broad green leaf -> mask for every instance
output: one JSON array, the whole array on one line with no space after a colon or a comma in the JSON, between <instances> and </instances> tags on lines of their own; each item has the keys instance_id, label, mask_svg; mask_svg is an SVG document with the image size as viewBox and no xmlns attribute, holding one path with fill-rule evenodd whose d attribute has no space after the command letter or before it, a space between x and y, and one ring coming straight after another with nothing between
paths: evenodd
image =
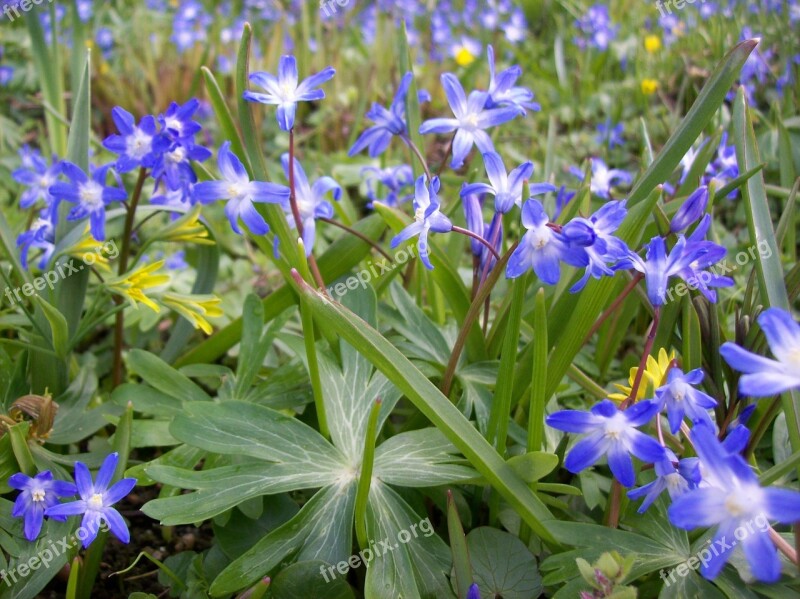
<instances>
[{"instance_id":1,"label":"broad green leaf","mask_svg":"<svg viewBox=\"0 0 800 599\"><path fill-rule=\"evenodd\" d=\"M158 357L143 350L134 349L129 352L126 359L128 371L138 375L149 385L167 395L186 402L202 401L206 402L212 400L202 389L185 376L181 374Z\"/></svg>"},{"instance_id":2,"label":"broad green leaf","mask_svg":"<svg viewBox=\"0 0 800 599\"><path fill-rule=\"evenodd\" d=\"M374 471L374 476L385 483L405 487L429 487L454 483L477 478L479 474L466 464L464 459L459 456L457 448L437 429L428 428L399 434L392 437L378 447L376 451Z\"/></svg>"},{"instance_id":3,"label":"broad green leaf","mask_svg":"<svg viewBox=\"0 0 800 599\"><path fill-rule=\"evenodd\" d=\"M350 554L352 543L352 523L355 494L355 484L327 487L314 495L294 518L265 536L249 550L225 568L214 581L210 589L210 594L215 597L225 596L247 587L271 572L288 556L296 555L296 560L319 560L334 564L347 559Z\"/></svg>"},{"instance_id":4,"label":"broad green leaf","mask_svg":"<svg viewBox=\"0 0 800 599\"><path fill-rule=\"evenodd\" d=\"M68 339L69 337L68 324L64 316L59 311L40 296L36 295L34 299L42 311L50 326L51 338L52 345L57 357L62 359L66 358L68 351Z\"/></svg>"},{"instance_id":5,"label":"broad green leaf","mask_svg":"<svg viewBox=\"0 0 800 599\"><path fill-rule=\"evenodd\" d=\"M534 451L521 455L511 457L508 461L509 465L513 468L520 478L529 483L533 483L545 477L558 466L559 459L557 455L539 451Z\"/></svg>"},{"instance_id":6,"label":"broad green leaf","mask_svg":"<svg viewBox=\"0 0 800 599\"><path fill-rule=\"evenodd\" d=\"M229 519L223 524L216 521L212 522L215 540L226 557L231 560L238 558L258 542L261 538L293 518L300 511L297 505L287 493L271 496L265 496L259 499L261 506L261 515L256 519L246 516L239 510L233 510Z\"/></svg>"},{"instance_id":7,"label":"broad green leaf","mask_svg":"<svg viewBox=\"0 0 800 599\"><path fill-rule=\"evenodd\" d=\"M239 401L228 401L222 403L200 402L186 403L184 412L173 420L170 431L177 439L208 451L225 455L245 455L273 462L290 464L305 463L316 463L320 469L337 470L345 463L342 454L327 442L317 431L297 420L266 407Z\"/></svg>"},{"instance_id":8,"label":"broad green leaf","mask_svg":"<svg viewBox=\"0 0 800 599\"><path fill-rule=\"evenodd\" d=\"M145 473L154 480L180 488L191 489L195 492L150 501L141 509L144 513L166 525L187 524L209 519L251 498L331 485L337 480L339 473L312 462L297 461L289 464L256 463L222 467L208 470L197 471L158 465L145 467Z\"/></svg>"},{"instance_id":9,"label":"broad green leaf","mask_svg":"<svg viewBox=\"0 0 800 599\"><path fill-rule=\"evenodd\" d=\"M331 328L366 357L398 387L417 407L464 455L468 460L505 499L517 510L536 533L546 541L554 540L548 529L553 516L541 502L460 412L413 364L376 330L341 306L323 297L306 285L302 285L301 290L319 318L324 318Z\"/></svg>"},{"instance_id":10,"label":"broad green leaf","mask_svg":"<svg viewBox=\"0 0 800 599\"><path fill-rule=\"evenodd\" d=\"M299 562L291 565L281 571L272 581L270 585L271 596L275 599L318 599L323 596L327 599L354 599L355 596L352 589L344 577L334 570L334 574L326 573L329 580L320 575L321 570L327 569L329 565L321 560Z\"/></svg>"},{"instance_id":11,"label":"broad green leaf","mask_svg":"<svg viewBox=\"0 0 800 599\"><path fill-rule=\"evenodd\" d=\"M539 596L542 592L542 579L539 573L535 557L518 538L504 531L489 527L480 527L471 531L467 536L467 542L474 578L479 587L482 596L499 596L505 599L528 599Z\"/></svg>"}]
</instances>

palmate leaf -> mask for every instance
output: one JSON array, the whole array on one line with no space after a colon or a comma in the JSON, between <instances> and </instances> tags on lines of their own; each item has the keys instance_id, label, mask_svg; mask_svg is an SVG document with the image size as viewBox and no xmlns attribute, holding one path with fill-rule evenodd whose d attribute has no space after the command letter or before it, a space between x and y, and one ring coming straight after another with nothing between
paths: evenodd
<instances>
[{"instance_id":1,"label":"palmate leaf","mask_svg":"<svg viewBox=\"0 0 800 599\"><path fill-rule=\"evenodd\" d=\"M421 519L395 491L383 484L372 482L367 512L367 531L372 545L377 551L367 570L365 584L365 596L371 599L395 599L400 596L406 599L444 599L454 596L446 576L451 569L451 556L448 547L438 535L432 533L428 535L419 525Z\"/></svg>"}]
</instances>

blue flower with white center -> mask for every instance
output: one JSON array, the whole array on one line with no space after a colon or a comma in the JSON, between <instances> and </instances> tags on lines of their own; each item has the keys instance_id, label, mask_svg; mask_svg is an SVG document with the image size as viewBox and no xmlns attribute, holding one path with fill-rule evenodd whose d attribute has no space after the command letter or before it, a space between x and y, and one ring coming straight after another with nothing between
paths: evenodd
<instances>
[{"instance_id":1,"label":"blue flower with white center","mask_svg":"<svg viewBox=\"0 0 800 599\"><path fill-rule=\"evenodd\" d=\"M550 427L566 432L588 434L575 445L565 459L564 466L571 472L576 474L598 462L603 456L607 454L609 468L616 479L624 486L631 487L635 482L635 474L631 454L646 463L658 463L666 457L664 448L655 440L637 429L651 421L658 413L658 405L650 401L641 401L621 412L611 400L606 399L596 404L587 412L575 410L563 410L550 415L545 420Z\"/></svg>"},{"instance_id":2,"label":"blue flower with white center","mask_svg":"<svg viewBox=\"0 0 800 599\"><path fill-rule=\"evenodd\" d=\"M336 202L341 198L342 188L333 178L326 176L321 177L311 184L300 162L294 159L294 168L295 198L301 221L303 242L308 256L312 253L316 236L316 218L331 218L335 215L333 206L327 199L329 192ZM288 197L282 204L284 210L287 215L290 227L297 228ZM283 154L282 159L282 164L286 178L289 179L289 169L290 163L288 154Z\"/></svg>"},{"instance_id":3,"label":"blue flower with white center","mask_svg":"<svg viewBox=\"0 0 800 599\"><path fill-rule=\"evenodd\" d=\"M211 152L205 148L195 144L187 139L185 144L175 143L171 148L160 155L153 169L152 176L158 182L163 179L171 191L181 188L184 184L192 184L197 181L197 177L191 165L191 161L201 162L206 160L211 156Z\"/></svg>"},{"instance_id":4,"label":"blue flower with white center","mask_svg":"<svg viewBox=\"0 0 800 599\"><path fill-rule=\"evenodd\" d=\"M40 199L44 200L45 207L53 206L54 198L49 194L49 189L57 180L61 172L61 164L54 155L50 165L38 154L32 154L29 158L30 166L17 169L12 172L12 178L17 182L28 187L20 196L20 207L24 209L30 208Z\"/></svg>"},{"instance_id":5,"label":"blue flower with white center","mask_svg":"<svg viewBox=\"0 0 800 599\"><path fill-rule=\"evenodd\" d=\"M147 114L137 126L133 115L120 107L115 107L112 111L112 117L120 134L111 135L103 141L103 147L119 156L115 166L116 170L121 173L128 172L138 167L151 168L156 165L159 155L169 148L170 142L166 137L158 133L155 117Z\"/></svg>"},{"instance_id":6,"label":"blue flower with white center","mask_svg":"<svg viewBox=\"0 0 800 599\"><path fill-rule=\"evenodd\" d=\"M127 496L136 484L137 478L124 478L111 485L118 462L118 452L107 456L97 474L96 481L92 481L90 472L86 465L81 462L75 462L75 481L80 500L50 507L44 512L47 517L83 515L81 527L89 533L83 541L83 547L87 548L95 539L102 523L105 522L112 533L123 543L128 543L130 539L129 531L121 515L112 506Z\"/></svg>"},{"instance_id":7,"label":"blue flower with white center","mask_svg":"<svg viewBox=\"0 0 800 599\"><path fill-rule=\"evenodd\" d=\"M59 503L59 498L77 494L77 489L73 484L63 481L54 480L50 471L43 471L32 478L22 473L13 474L8 480L8 487L22 491L16 499L11 513L12 517L22 517L25 538L29 541L35 541L40 534L46 509ZM60 521L65 521L67 517L59 516L53 518Z\"/></svg>"},{"instance_id":8,"label":"blue flower with white center","mask_svg":"<svg viewBox=\"0 0 800 599\"><path fill-rule=\"evenodd\" d=\"M388 110L379 104L373 103L372 107L365 116L376 124L361 134L347 154L352 157L367 148L370 157L376 157L383 153L387 148L393 136L407 137L408 133L405 105L407 94L414 75L409 71L403 78L392 102Z\"/></svg>"},{"instance_id":9,"label":"blue flower with white center","mask_svg":"<svg viewBox=\"0 0 800 599\"><path fill-rule=\"evenodd\" d=\"M607 145L609 149L613 149L615 147L624 145L625 141L623 137L624 127L622 123L614 125L609 118L604 123L600 123L597 127L597 135L596 140L599 145Z\"/></svg>"},{"instance_id":10,"label":"blue flower with white center","mask_svg":"<svg viewBox=\"0 0 800 599\"><path fill-rule=\"evenodd\" d=\"M238 234L242 234L239 224L240 219L246 224L251 232L256 235L265 235L269 230L267 223L255 207L254 203L272 203L279 204L289 199L289 188L273 183L252 181L239 158L230 150L231 142L226 142L221 146L218 156L218 165L222 180L201 182L194 185L194 195L196 202L205 203L220 200L226 200L225 212L234 231Z\"/></svg>"},{"instance_id":11,"label":"blue flower with white center","mask_svg":"<svg viewBox=\"0 0 800 599\"><path fill-rule=\"evenodd\" d=\"M589 260L584 249L579 247L572 247L563 235L549 226L549 218L540 202L530 198L522 207L522 223L527 231L509 260L506 270L506 278L517 278L532 268L538 277L546 284L553 285L557 283L560 277L560 261L576 267L586 267Z\"/></svg>"},{"instance_id":12,"label":"blue flower with white center","mask_svg":"<svg viewBox=\"0 0 800 599\"><path fill-rule=\"evenodd\" d=\"M57 199L71 202L77 205L69 213L67 219L73 221L88 217L90 222L90 230L93 237L99 241L103 241L105 237L106 206L111 203L127 200L127 194L123 188L105 185L107 174L112 165L106 165L95 170L90 179L81 168L65 160L62 164L62 172L71 182L58 182L50 187L50 194Z\"/></svg>"},{"instance_id":13,"label":"blue flower with white center","mask_svg":"<svg viewBox=\"0 0 800 599\"><path fill-rule=\"evenodd\" d=\"M524 115L526 108L537 112L541 109L540 105L533 101L534 94L530 89L514 85L522 74L522 70L517 64L497 73L495 69L495 57L493 48L490 44L487 50L490 78L486 108L492 108L506 106L516 107L522 110Z\"/></svg>"},{"instance_id":14,"label":"blue flower with white center","mask_svg":"<svg viewBox=\"0 0 800 599\"><path fill-rule=\"evenodd\" d=\"M495 196L495 210L503 214L512 209L514 205L521 207L522 203L523 183L532 176L534 169L533 163L529 161L522 164L508 173L500 155L495 152L490 152L483 155L486 172L491 184L479 183L465 184L461 192L462 197L466 195L486 193ZM555 186L545 183L534 183L529 186L531 197L556 190Z\"/></svg>"},{"instance_id":15,"label":"blue flower with white center","mask_svg":"<svg viewBox=\"0 0 800 599\"><path fill-rule=\"evenodd\" d=\"M20 261L23 268L28 269L28 254L31 248L43 250L37 267L44 269L55 251L55 226L52 219L53 213L47 210L43 210L40 217L32 223L31 228L27 231L20 234L17 239L17 245L20 249Z\"/></svg>"},{"instance_id":16,"label":"blue flower with white center","mask_svg":"<svg viewBox=\"0 0 800 599\"><path fill-rule=\"evenodd\" d=\"M592 173L590 185L590 191L597 196L608 200L611 196L611 188L621 184L629 185L633 179L629 173L623 170L617 169L609 169L605 162L598 158L591 158L591 167ZM582 182L584 178L584 173L576 167L571 167L570 172Z\"/></svg>"},{"instance_id":17,"label":"blue flower with white center","mask_svg":"<svg viewBox=\"0 0 800 599\"><path fill-rule=\"evenodd\" d=\"M711 250L711 246L697 243L687 243L686 237L680 236L674 248L667 254L665 239L661 237L654 237L647 246L646 259L644 260L634 252L630 252L627 258L623 260L616 266L616 270L632 268L645 275L648 298L654 307L662 306L666 301L666 295L669 279L676 276L683 278L692 263L698 263Z\"/></svg>"},{"instance_id":18,"label":"blue flower with white center","mask_svg":"<svg viewBox=\"0 0 800 599\"><path fill-rule=\"evenodd\" d=\"M417 245L420 258L427 269L433 270L429 257L428 232L446 233L451 231L453 227L452 223L445 215L440 212L440 203L438 197L440 182L438 177L434 177L429 186L426 181L425 175L421 175L415 182L415 195L413 203L415 214L415 221L404 229L392 239L390 246L394 249L401 243L414 237L418 237Z\"/></svg>"},{"instance_id":19,"label":"blue flower with white center","mask_svg":"<svg viewBox=\"0 0 800 599\"><path fill-rule=\"evenodd\" d=\"M627 492L628 499L636 500L645 497L637 512L644 513L661 494L665 489L673 500L690 490L696 488L702 479L699 458L688 458L678 461L674 453L670 449L665 448L666 455L664 459L655 463L654 468L657 478L652 482Z\"/></svg>"},{"instance_id":20,"label":"blue flower with white center","mask_svg":"<svg viewBox=\"0 0 800 599\"><path fill-rule=\"evenodd\" d=\"M285 55L280 58L278 77L266 72L256 72L251 74L249 78L250 82L266 90L266 93L245 91L243 97L248 101L277 106L277 122L282 130L287 131L293 130L297 103L325 99L325 93L318 86L332 79L335 74L335 69L328 67L298 83L298 74L295 56Z\"/></svg>"},{"instance_id":21,"label":"blue flower with white center","mask_svg":"<svg viewBox=\"0 0 800 599\"><path fill-rule=\"evenodd\" d=\"M486 110L487 92L473 91L467 97L458 79L453 74L445 73L440 77L449 104L456 118L436 118L425 121L420 128L420 134L456 132L452 142L452 156L451 167L455 169L460 168L473 145L476 145L481 153L494 152L494 146L485 129L505 123L523 114L523 109L511 106Z\"/></svg>"},{"instance_id":22,"label":"blue flower with white center","mask_svg":"<svg viewBox=\"0 0 800 599\"><path fill-rule=\"evenodd\" d=\"M164 132L171 136L174 141L179 141L188 138L192 139L202 128L200 124L192 120L200 105L199 99L193 98L182 105L172 102L167 110L162 114L158 116L158 120Z\"/></svg>"},{"instance_id":23,"label":"blue flower with white center","mask_svg":"<svg viewBox=\"0 0 800 599\"><path fill-rule=\"evenodd\" d=\"M715 407L717 403L713 398L694 387L702 382L704 375L702 369L696 369L684 374L679 368L670 368L666 384L658 388L655 392L657 403L662 411L666 409L671 432L675 434L679 430L684 417L687 416L694 422L701 420L711 425L712 421L707 411Z\"/></svg>"},{"instance_id":24,"label":"blue flower with white center","mask_svg":"<svg viewBox=\"0 0 800 599\"><path fill-rule=\"evenodd\" d=\"M687 284L691 289L697 288L710 302L715 303L717 299L717 293L711 288L722 287L730 287L734 285L734 279L716 273L712 270L706 270L711 266L723 260L727 256L727 251L724 247L704 239L711 224L711 215L706 214L693 232L687 239L686 253L694 255L694 258L677 273Z\"/></svg>"},{"instance_id":25,"label":"blue flower with white center","mask_svg":"<svg viewBox=\"0 0 800 599\"><path fill-rule=\"evenodd\" d=\"M627 214L626 201L611 201L602 206L595 214L588 218L578 217L573 219L563 227L562 233L571 245L583 247L588 259L588 263L584 276L569 290L574 293L584 288L590 277L600 279L603 275L613 276L616 271L608 265L614 265L628 256L630 251L627 245L620 239L613 235L623 221Z\"/></svg>"},{"instance_id":26,"label":"blue flower with white center","mask_svg":"<svg viewBox=\"0 0 800 599\"><path fill-rule=\"evenodd\" d=\"M687 198L678 210L671 221L670 228L670 233L680 233L686 229L702 217L705 212L709 198L708 186L701 186Z\"/></svg>"},{"instance_id":27,"label":"blue flower with white center","mask_svg":"<svg viewBox=\"0 0 800 599\"><path fill-rule=\"evenodd\" d=\"M739 380L739 393L755 397L766 397L794 389L800 389L800 326L787 311L779 308L769 308L759 315L757 322L764 334L775 360L748 351L732 342L725 342L720 349L720 353L732 368L745 374Z\"/></svg>"},{"instance_id":28,"label":"blue flower with white center","mask_svg":"<svg viewBox=\"0 0 800 599\"><path fill-rule=\"evenodd\" d=\"M779 579L781 567L777 552L768 532L769 519L788 524L800 521L800 492L772 487L762 488L755 473L741 456L728 453L717 439L713 429L701 422L693 427L691 439L702 465L703 483L674 500L668 511L669 519L673 525L686 530L716 526L713 542L721 547L730 546L725 540L736 539L743 550L753 575L762 582L775 582ZM701 565L700 573L706 578L714 579L730 558L732 551L717 552ZM746 534L742 538L738 530L744 530Z\"/></svg>"}]
</instances>

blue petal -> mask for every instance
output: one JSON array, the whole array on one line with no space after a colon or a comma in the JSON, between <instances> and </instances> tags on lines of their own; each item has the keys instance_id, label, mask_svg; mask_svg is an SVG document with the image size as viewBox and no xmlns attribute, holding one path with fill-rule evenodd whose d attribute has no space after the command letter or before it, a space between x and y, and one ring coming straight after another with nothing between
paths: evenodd
<instances>
[{"instance_id":1,"label":"blue petal","mask_svg":"<svg viewBox=\"0 0 800 599\"><path fill-rule=\"evenodd\" d=\"M106 457L98 472L94 485L94 493L103 493L109 486L113 478L117 465L119 456L117 452L113 452Z\"/></svg>"},{"instance_id":2,"label":"blue petal","mask_svg":"<svg viewBox=\"0 0 800 599\"><path fill-rule=\"evenodd\" d=\"M632 461L628 453L620 443L611 443L608 453L608 465L616 479L625 487L632 487L635 483L635 474Z\"/></svg>"},{"instance_id":3,"label":"blue petal","mask_svg":"<svg viewBox=\"0 0 800 599\"><path fill-rule=\"evenodd\" d=\"M790 524L800 521L800 492L792 490L771 487L763 490L766 507L765 510L771 519L774 519L782 523Z\"/></svg>"},{"instance_id":4,"label":"blue petal","mask_svg":"<svg viewBox=\"0 0 800 599\"><path fill-rule=\"evenodd\" d=\"M44 512L41 505L34 504L25 513L23 518L24 526L23 525L25 538L29 541L35 541L40 534L43 522Z\"/></svg>"},{"instance_id":5,"label":"blue petal","mask_svg":"<svg viewBox=\"0 0 800 599\"><path fill-rule=\"evenodd\" d=\"M578 410L564 410L554 413L548 416L545 421L548 426L565 432L576 433L587 433L599 428L602 424L599 418L592 413Z\"/></svg>"},{"instance_id":6,"label":"blue petal","mask_svg":"<svg viewBox=\"0 0 800 599\"><path fill-rule=\"evenodd\" d=\"M452 156L451 167L457 169L463 166L464 161L474 145L475 139L472 133L464 129L458 129L455 134L452 144Z\"/></svg>"},{"instance_id":7,"label":"blue petal","mask_svg":"<svg viewBox=\"0 0 800 599\"><path fill-rule=\"evenodd\" d=\"M790 314L784 310L777 308L769 308L760 315L757 320L766 337L772 353L779 361L789 364L800 349L800 326L795 322Z\"/></svg>"},{"instance_id":8,"label":"blue petal","mask_svg":"<svg viewBox=\"0 0 800 599\"><path fill-rule=\"evenodd\" d=\"M467 99L463 88L458 79L453 74L445 73L441 77L441 82L443 87L449 104L454 114L459 118L467 112Z\"/></svg>"},{"instance_id":9,"label":"blue petal","mask_svg":"<svg viewBox=\"0 0 800 599\"><path fill-rule=\"evenodd\" d=\"M564 467L571 472L576 474L593 465L603 456L608 449L610 444L607 437L601 433L590 435L580 441L575 445L567 456L564 463Z\"/></svg>"},{"instance_id":10,"label":"blue petal","mask_svg":"<svg viewBox=\"0 0 800 599\"><path fill-rule=\"evenodd\" d=\"M780 577L781 566L777 551L768 533L758 530L744 537L742 541L744 553L753 574L759 581L770 583L777 582Z\"/></svg>"},{"instance_id":11,"label":"blue petal","mask_svg":"<svg viewBox=\"0 0 800 599\"><path fill-rule=\"evenodd\" d=\"M725 496L719 489L711 487L705 487L692 490L674 500L668 511L669 521L679 528L689 530L700 527L708 527L719 523L727 517L728 512L724 505L725 501Z\"/></svg>"},{"instance_id":12,"label":"blue petal","mask_svg":"<svg viewBox=\"0 0 800 599\"><path fill-rule=\"evenodd\" d=\"M105 508L102 512L102 516L107 523L110 531L123 543L127 544L130 540L130 534L126 524L119 512L113 508Z\"/></svg>"}]
</instances>

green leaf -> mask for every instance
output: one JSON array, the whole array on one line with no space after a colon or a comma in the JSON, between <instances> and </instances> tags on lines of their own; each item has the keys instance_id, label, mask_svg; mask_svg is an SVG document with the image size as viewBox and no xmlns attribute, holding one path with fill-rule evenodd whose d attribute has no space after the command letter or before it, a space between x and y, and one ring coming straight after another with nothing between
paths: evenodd
<instances>
[{"instance_id":1,"label":"green leaf","mask_svg":"<svg viewBox=\"0 0 800 599\"><path fill-rule=\"evenodd\" d=\"M469 588L473 581L466 539L456 504L451 491L448 490L447 513L447 520L450 546L453 557L454 576L459 599L465 599Z\"/></svg>"},{"instance_id":2,"label":"green leaf","mask_svg":"<svg viewBox=\"0 0 800 599\"><path fill-rule=\"evenodd\" d=\"M63 314L40 296L36 295L34 299L37 304L42 310L50 326L52 348L55 352L57 357L64 359L68 354L69 338L69 334L67 321Z\"/></svg>"},{"instance_id":3,"label":"green leaf","mask_svg":"<svg viewBox=\"0 0 800 599\"><path fill-rule=\"evenodd\" d=\"M533 483L538 481L546 476L556 468L559 462L559 457L555 454L538 451L534 451L526 454L512 457L507 461L512 467L521 479L528 483Z\"/></svg>"},{"instance_id":4,"label":"green leaf","mask_svg":"<svg viewBox=\"0 0 800 599\"><path fill-rule=\"evenodd\" d=\"M467 543L475 581L479 587L482 597L500 596L504 599L527 599L540 596L543 590L542 581L535 558L524 544L516 537L506 532L490 527L480 527L471 531L467 536Z\"/></svg>"},{"instance_id":5,"label":"green leaf","mask_svg":"<svg viewBox=\"0 0 800 599\"><path fill-rule=\"evenodd\" d=\"M460 482L477 478L479 474L466 464L459 455L456 447L437 429L427 428L395 435L379 446L376 450L374 476L388 484L406 487L429 487Z\"/></svg>"},{"instance_id":6,"label":"green leaf","mask_svg":"<svg viewBox=\"0 0 800 599\"><path fill-rule=\"evenodd\" d=\"M647 198L655 187L668 179L686 153L714 116L738 76L743 65L757 44L757 40L745 40L732 49L722 60L709 79L684 119L676 130L671 136L658 156L634 186L628 200L628 205L632 207Z\"/></svg>"},{"instance_id":7,"label":"green leaf","mask_svg":"<svg viewBox=\"0 0 800 599\"><path fill-rule=\"evenodd\" d=\"M327 582L319 573L328 567L328 563L316 560L295 563L282 570L272 581L270 586L271 596L275 599L318 599L323 596L327 599L354 599L355 596L352 589L344 577L332 578Z\"/></svg>"},{"instance_id":8,"label":"green leaf","mask_svg":"<svg viewBox=\"0 0 800 599\"><path fill-rule=\"evenodd\" d=\"M210 103L219 122L223 140L231 142L231 149L234 154L241 159L249 175L253 177L253 171L248 156L245 151L241 135L236 127L232 114L225 100L225 97L219 86L213 74L207 67L203 66L201 72L205 82Z\"/></svg>"},{"instance_id":9,"label":"green leaf","mask_svg":"<svg viewBox=\"0 0 800 599\"><path fill-rule=\"evenodd\" d=\"M127 355L126 361L128 371L137 375L154 388L163 393L180 400L189 402L200 401L207 402L212 400L199 386L170 366L160 358L143 350L133 349Z\"/></svg>"},{"instance_id":10,"label":"green leaf","mask_svg":"<svg viewBox=\"0 0 800 599\"><path fill-rule=\"evenodd\" d=\"M541 502L460 412L413 364L376 330L343 307L330 301L308 286L303 284L301 290L319 318L323 318L331 328L366 357L398 387L417 407L465 456L469 461L506 499L521 515L536 533L546 541L554 540L548 529L553 516Z\"/></svg>"}]
</instances>

